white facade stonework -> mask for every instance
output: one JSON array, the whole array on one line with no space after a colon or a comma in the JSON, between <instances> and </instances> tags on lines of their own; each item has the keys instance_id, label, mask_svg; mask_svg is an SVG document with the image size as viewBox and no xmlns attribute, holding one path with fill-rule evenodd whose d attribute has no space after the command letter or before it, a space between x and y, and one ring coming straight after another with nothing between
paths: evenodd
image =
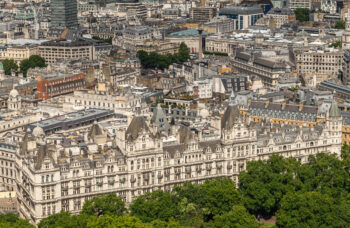
<instances>
[{"instance_id":1,"label":"white facade stonework","mask_svg":"<svg viewBox=\"0 0 350 228\"><path fill-rule=\"evenodd\" d=\"M220 177L230 177L237 183L239 172L246 169L247 161L266 159L272 154L279 154L285 157L293 157L302 162L308 162L308 156L321 152L340 154L342 119L335 102L327 114L326 123L320 123L313 128L306 127L273 125L264 122L260 124L250 121L249 115L243 115L235 104L230 104L220 116L208 116L203 123L196 123L192 128L179 124L164 128L164 115L159 107L152 121L147 117L136 115L129 122L116 125L95 122L87 131L81 131L73 137L66 137L67 133L47 136L39 126L23 134L10 134L5 137L12 152L6 152L8 148L0 147L1 153L11 154L13 177L2 174L3 178L14 180L18 198L20 215L36 223L49 215L63 210L77 213L81 210L85 200L104 193L115 193L129 203L139 195L159 189L170 190L173 186L188 181L199 183L211 178ZM6 166L2 163L9 158L0 155L1 168Z\"/></svg>"}]
</instances>

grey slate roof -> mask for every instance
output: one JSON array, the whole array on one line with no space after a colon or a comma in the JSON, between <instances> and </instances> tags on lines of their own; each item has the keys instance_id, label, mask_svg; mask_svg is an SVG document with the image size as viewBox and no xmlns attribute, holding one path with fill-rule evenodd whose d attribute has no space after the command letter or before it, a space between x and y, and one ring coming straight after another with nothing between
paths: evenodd
<instances>
[{"instance_id":1,"label":"grey slate roof","mask_svg":"<svg viewBox=\"0 0 350 228\"><path fill-rule=\"evenodd\" d=\"M340 111L336 102L332 102L329 113L330 118L331 117L340 117L341 115Z\"/></svg>"},{"instance_id":2,"label":"grey slate roof","mask_svg":"<svg viewBox=\"0 0 350 228\"><path fill-rule=\"evenodd\" d=\"M149 132L151 137L153 137L153 135L150 131L148 126L147 125L143 116L135 116L132 120L130 124L127 129L126 134L126 139L132 141L137 139L139 135L139 133L143 131L144 130Z\"/></svg>"},{"instance_id":3,"label":"grey slate roof","mask_svg":"<svg viewBox=\"0 0 350 228\"><path fill-rule=\"evenodd\" d=\"M228 130L232 128L234 124L238 119L240 116L240 112L237 106L238 105L229 105L226 110L221 120L221 128L224 129Z\"/></svg>"}]
</instances>

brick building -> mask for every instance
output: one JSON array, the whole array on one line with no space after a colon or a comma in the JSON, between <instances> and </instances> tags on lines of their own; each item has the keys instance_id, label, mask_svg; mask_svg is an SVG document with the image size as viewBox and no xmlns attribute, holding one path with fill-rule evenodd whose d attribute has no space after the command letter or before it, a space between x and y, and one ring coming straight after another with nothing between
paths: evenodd
<instances>
[{"instance_id":1,"label":"brick building","mask_svg":"<svg viewBox=\"0 0 350 228\"><path fill-rule=\"evenodd\" d=\"M64 94L70 93L76 90L85 88L86 86L85 78L85 74L81 73L73 75L67 75L49 78L43 79L40 75L37 79L37 98L42 99L48 99L52 97Z\"/></svg>"}]
</instances>

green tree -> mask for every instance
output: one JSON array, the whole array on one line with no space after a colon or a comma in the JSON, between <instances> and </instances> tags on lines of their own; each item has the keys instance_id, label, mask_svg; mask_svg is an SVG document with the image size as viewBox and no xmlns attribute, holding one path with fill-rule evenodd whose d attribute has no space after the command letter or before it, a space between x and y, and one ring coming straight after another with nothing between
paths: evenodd
<instances>
[{"instance_id":1,"label":"green tree","mask_svg":"<svg viewBox=\"0 0 350 228\"><path fill-rule=\"evenodd\" d=\"M145 66L145 67L147 66L147 62L149 58L148 53L146 51L142 50L141 50L137 52L137 56L140 60L141 64Z\"/></svg>"},{"instance_id":2,"label":"green tree","mask_svg":"<svg viewBox=\"0 0 350 228\"><path fill-rule=\"evenodd\" d=\"M59 213L51 215L46 218L42 219L38 225L39 228L44 228L49 227L53 228L70 227L86 227L89 217L88 215L72 215L68 212L62 211Z\"/></svg>"},{"instance_id":3,"label":"green tree","mask_svg":"<svg viewBox=\"0 0 350 228\"><path fill-rule=\"evenodd\" d=\"M108 194L105 194L97 196L94 197L90 200L85 201L81 213L82 214L99 216L109 214L109 215L122 216L126 210L125 205L125 204L121 198L116 196L116 194L112 193Z\"/></svg>"},{"instance_id":4,"label":"green tree","mask_svg":"<svg viewBox=\"0 0 350 228\"><path fill-rule=\"evenodd\" d=\"M296 8L294 12L296 16L296 19L301 22L309 21L309 18L310 10L306 8Z\"/></svg>"},{"instance_id":5,"label":"green tree","mask_svg":"<svg viewBox=\"0 0 350 228\"><path fill-rule=\"evenodd\" d=\"M256 215L261 215L265 217L270 217L278 210L280 201L287 192L293 192L302 188L302 182L297 178L301 164L292 158L285 159L281 156L273 155L266 161L254 161L248 162L246 171L240 173L239 179L240 181L239 190L243 198L242 200L246 208L252 213Z\"/></svg>"},{"instance_id":6,"label":"green tree","mask_svg":"<svg viewBox=\"0 0 350 228\"><path fill-rule=\"evenodd\" d=\"M140 218L144 222L150 222L154 220L159 219L163 221L168 221L172 217L177 216L178 212L177 204L178 200L176 196L170 193L161 191L156 191L140 196L134 200L131 204L129 209L131 215Z\"/></svg>"},{"instance_id":7,"label":"green tree","mask_svg":"<svg viewBox=\"0 0 350 228\"><path fill-rule=\"evenodd\" d=\"M200 207L194 203L189 203L187 199L188 198L182 198L179 204L178 205L179 215L178 213L177 219L181 224L187 227L203 227L204 225L204 220L203 213Z\"/></svg>"},{"instance_id":8,"label":"green tree","mask_svg":"<svg viewBox=\"0 0 350 228\"><path fill-rule=\"evenodd\" d=\"M200 185L194 184L187 182L182 186L175 187L174 191L179 198L188 200L188 204L189 203L193 204L192 207L199 207L205 217L205 221L211 220L215 215L219 215L229 211L236 205L240 203L240 197L239 193L236 189L235 183L231 179L227 178L217 178L212 180L207 180L204 184ZM192 213L195 213L195 210L192 210ZM196 212L199 217L201 215Z\"/></svg>"},{"instance_id":9,"label":"green tree","mask_svg":"<svg viewBox=\"0 0 350 228\"><path fill-rule=\"evenodd\" d=\"M153 220L150 224L149 222L150 227L155 228L178 228L183 227L178 223L180 222L175 221L172 219L171 219L167 222L157 219L158 220Z\"/></svg>"},{"instance_id":10,"label":"green tree","mask_svg":"<svg viewBox=\"0 0 350 228\"><path fill-rule=\"evenodd\" d=\"M346 24L345 21L341 20L339 22L338 20L334 26L335 29L345 29Z\"/></svg>"},{"instance_id":11,"label":"green tree","mask_svg":"<svg viewBox=\"0 0 350 228\"><path fill-rule=\"evenodd\" d=\"M291 193L286 195L281 202L281 208L276 215L277 222L276 223L278 227L289 228L301 228L308 227L312 228L323 227L348 227L350 223L350 209L348 205L342 201L337 203L333 198L328 195L317 192L307 192L305 193Z\"/></svg>"},{"instance_id":12,"label":"green tree","mask_svg":"<svg viewBox=\"0 0 350 228\"><path fill-rule=\"evenodd\" d=\"M252 228L258 228L260 227L254 216L249 214L249 213L245 207L241 206L235 206L232 210L221 215L214 216L213 227L224 228L243 228L247 227Z\"/></svg>"},{"instance_id":13,"label":"green tree","mask_svg":"<svg viewBox=\"0 0 350 228\"><path fill-rule=\"evenodd\" d=\"M328 46L331 47L336 48L341 47L342 43L341 41L337 41L333 43Z\"/></svg>"},{"instance_id":14,"label":"green tree","mask_svg":"<svg viewBox=\"0 0 350 228\"><path fill-rule=\"evenodd\" d=\"M301 172L299 174L300 179L303 183L303 191L317 191L328 194L333 197L337 199L347 194L350 190L350 177L349 173L344 168L344 163L335 155L329 155L320 153L315 156L309 156L309 163L302 166Z\"/></svg>"},{"instance_id":15,"label":"green tree","mask_svg":"<svg viewBox=\"0 0 350 228\"><path fill-rule=\"evenodd\" d=\"M129 216L122 216L118 217L110 215L104 215L106 216L98 217L90 217L90 219L86 227L89 228L144 228L148 227L147 224L142 223L138 218Z\"/></svg>"},{"instance_id":16,"label":"green tree","mask_svg":"<svg viewBox=\"0 0 350 228\"><path fill-rule=\"evenodd\" d=\"M144 68L156 68L163 69L167 68L173 63L179 62L183 62L187 61L190 57L190 55L188 47L183 43L181 43L178 52L174 54L169 53L165 55L162 55L155 52L152 52L148 54L145 50L141 50L137 52L137 56L140 60L141 64Z\"/></svg>"},{"instance_id":17,"label":"green tree","mask_svg":"<svg viewBox=\"0 0 350 228\"><path fill-rule=\"evenodd\" d=\"M344 144L342 147L341 152L341 157L344 167L345 171L348 173L350 173L350 146L348 144Z\"/></svg>"},{"instance_id":18,"label":"green tree","mask_svg":"<svg viewBox=\"0 0 350 228\"><path fill-rule=\"evenodd\" d=\"M34 226L29 223L28 220L22 219L19 218L18 215L10 213L11 214L8 214L0 215L0 228L6 228L10 227L17 228L34 228Z\"/></svg>"},{"instance_id":19,"label":"green tree","mask_svg":"<svg viewBox=\"0 0 350 228\"><path fill-rule=\"evenodd\" d=\"M199 205L203 208L208 209L207 213L209 219L216 215L219 215L229 211L236 205L240 203L240 197L239 193L236 188L235 183L229 178L215 178L217 179L207 181L199 187L203 197L199 200L200 204Z\"/></svg>"},{"instance_id":20,"label":"green tree","mask_svg":"<svg viewBox=\"0 0 350 228\"><path fill-rule=\"evenodd\" d=\"M3 66L5 74L8 75L10 75L12 71L16 71L18 70L18 66L16 62L14 60L10 59L6 59L2 61Z\"/></svg>"},{"instance_id":21,"label":"green tree","mask_svg":"<svg viewBox=\"0 0 350 228\"><path fill-rule=\"evenodd\" d=\"M22 73L25 78L26 76L28 69L30 69L31 67L31 61L30 63L29 59L25 59L21 61L20 66L20 73Z\"/></svg>"},{"instance_id":22,"label":"green tree","mask_svg":"<svg viewBox=\"0 0 350 228\"><path fill-rule=\"evenodd\" d=\"M112 44L112 37L109 37L105 39L103 38L98 37L100 36L93 36L92 39L102 41L106 43Z\"/></svg>"},{"instance_id":23,"label":"green tree","mask_svg":"<svg viewBox=\"0 0 350 228\"><path fill-rule=\"evenodd\" d=\"M20 65L20 72L24 74L23 75L25 78L28 70L28 69L38 67L43 68L41 67L46 67L45 59L38 55L33 55L29 57L29 59L23 59Z\"/></svg>"},{"instance_id":24,"label":"green tree","mask_svg":"<svg viewBox=\"0 0 350 228\"><path fill-rule=\"evenodd\" d=\"M186 44L182 42L180 45L178 55L179 53L178 58L180 62L184 62L188 60L190 58L190 54L189 49Z\"/></svg>"}]
</instances>

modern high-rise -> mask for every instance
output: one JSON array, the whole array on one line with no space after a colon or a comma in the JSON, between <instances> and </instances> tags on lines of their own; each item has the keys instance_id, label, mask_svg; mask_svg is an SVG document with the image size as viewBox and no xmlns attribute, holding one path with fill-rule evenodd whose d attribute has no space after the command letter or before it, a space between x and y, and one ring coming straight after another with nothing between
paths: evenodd
<instances>
[{"instance_id":1,"label":"modern high-rise","mask_svg":"<svg viewBox=\"0 0 350 228\"><path fill-rule=\"evenodd\" d=\"M77 28L78 26L77 11L77 0L51 0L51 28Z\"/></svg>"}]
</instances>

